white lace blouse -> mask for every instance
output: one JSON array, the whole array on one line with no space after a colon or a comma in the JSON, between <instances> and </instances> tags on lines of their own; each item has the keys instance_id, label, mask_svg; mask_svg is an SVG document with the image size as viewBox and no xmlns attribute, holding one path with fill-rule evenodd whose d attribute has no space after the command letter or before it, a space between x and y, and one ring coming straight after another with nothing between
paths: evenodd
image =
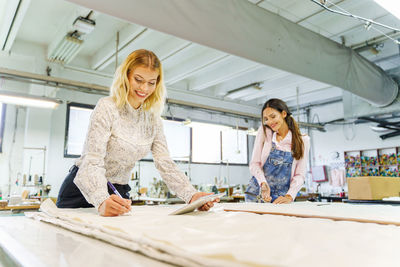
<instances>
[{"instance_id":1,"label":"white lace blouse","mask_svg":"<svg viewBox=\"0 0 400 267\"><path fill-rule=\"evenodd\" d=\"M187 178L179 169L170 157L163 131L163 125L160 117L155 117L149 111L145 111L141 108L135 109L128 104L122 109L118 109L111 97L104 97L99 100L91 116L87 135L82 154L76 163L79 168L74 182L80 190L87 201L98 208L102 202L108 198L107 181L119 184L127 184L132 170L136 162L144 157L151 151L157 168L170 190L176 192L178 196L188 203L196 191Z\"/></svg>"}]
</instances>

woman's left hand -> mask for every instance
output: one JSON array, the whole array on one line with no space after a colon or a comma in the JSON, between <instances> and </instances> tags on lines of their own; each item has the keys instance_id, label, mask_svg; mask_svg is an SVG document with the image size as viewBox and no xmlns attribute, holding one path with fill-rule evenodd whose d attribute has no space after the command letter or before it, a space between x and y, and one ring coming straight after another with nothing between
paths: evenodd
<instances>
[{"instance_id":1,"label":"woman's left hand","mask_svg":"<svg viewBox=\"0 0 400 267\"><path fill-rule=\"evenodd\" d=\"M213 202L219 202L219 198L218 198L213 201L208 202L206 203L202 206L198 208L198 210L203 211L207 211L214 206ZM189 203L191 203L200 198L207 195L211 195L214 193L196 192L192 197L192 198Z\"/></svg>"},{"instance_id":2,"label":"woman's left hand","mask_svg":"<svg viewBox=\"0 0 400 267\"><path fill-rule=\"evenodd\" d=\"M284 196L280 196L276 199L275 200L273 203L276 204L288 204L292 202L293 201L292 197L288 194Z\"/></svg>"}]
</instances>

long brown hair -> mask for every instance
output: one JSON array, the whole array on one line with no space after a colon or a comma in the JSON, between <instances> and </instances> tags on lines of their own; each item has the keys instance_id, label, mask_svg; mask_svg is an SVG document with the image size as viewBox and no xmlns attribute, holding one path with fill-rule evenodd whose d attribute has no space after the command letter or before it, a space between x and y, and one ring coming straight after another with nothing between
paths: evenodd
<instances>
[{"instance_id":1,"label":"long brown hair","mask_svg":"<svg viewBox=\"0 0 400 267\"><path fill-rule=\"evenodd\" d=\"M262 109L261 114L261 120L263 123L264 135L266 130L267 125L264 124L263 119L263 113L266 108L271 108L276 110L280 112L285 111L288 115L283 119L287 122L288 127L292 133L292 143L291 147L292 155L297 161L303 157L304 149L304 145L298 125L294 119L291 115L292 114L289 110L285 102L280 99L272 98L265 102Z\"/></svg>"}]
</instances>

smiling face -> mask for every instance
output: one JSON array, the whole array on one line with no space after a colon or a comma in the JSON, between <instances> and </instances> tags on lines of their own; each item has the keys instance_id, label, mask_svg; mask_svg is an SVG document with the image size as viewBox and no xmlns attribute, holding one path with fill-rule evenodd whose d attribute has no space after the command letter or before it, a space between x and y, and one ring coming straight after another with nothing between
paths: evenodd
<instances>
[{"instance_id":1,"label":"smiling face","mask_svg":"<svg viewBox=\"0 0 400 267\"><path fill-rule=\"evenodd\" d=\"M287 115L286 111L279 112L278 110L268 107L264 109L263 114L263 124L267 126L275 132L278 132L281 127L283 126L287 126L285 119Z\"/></svg>"},{"instance_id":2,"label":"smiling face","mask_svg":"<svg viewBox=\"0 0 400 267\"><path fill-rule=\"evenodd\" d=\"M139 66L129 73L128 77L130 85L130 90L128 98L129 102L133 108L139 108L144 102L155 90L157 86L157 80L160 73L156 70L146 67Z\"/></svg>"}]
</instances>

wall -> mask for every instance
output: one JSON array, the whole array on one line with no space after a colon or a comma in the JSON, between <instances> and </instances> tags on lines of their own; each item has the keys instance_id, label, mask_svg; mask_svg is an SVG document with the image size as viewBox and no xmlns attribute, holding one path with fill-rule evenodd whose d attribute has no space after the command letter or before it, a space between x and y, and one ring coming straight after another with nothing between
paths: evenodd
<instances>
[{"instance_id":1,"label":"wall","mask_svg":"<svg viewBox=\"0 0 400 267\"><path fill-rule=\"evenodd\" d=\"M44 110L32 108L16 107L11 105L7 106L4 137L3 152L0 156L0 170L2 174L0 178L0 187L3 192L8 191L9 178L11 182L11 192L19 192L22 188L16 186L14 181L18 178L21 185L23 173L28 173L30 164L31 173L43 173L43 154L40 150L32 151L23 150L23 147L46 147L45 177L44 183L53 185L50 195L56 196L60 186L69 168L73 163L75 159L63 158L66 112L66 102L70 101L91 104L95 104L102 95L91 94L39 85L32 85L6 80L1 80L0 85L2 89L24 92L39 95L56 96L65 102L55 110ZM343 151L348 150L364 149L397 146L400 142L400 137L390 138L383 141L368 127L372 124L359 124L352 127L340 125L326 125L327 132L323 133L315 130L309 132L312 146L311 155L312 165L330 165L343 162ZM17 42L11 54L0 52L0 67L23 70L34 73L44 73L47 66L52 68L51 75L68 79L110 86L111 77L90 74L70 69L43 61L38 60L37 57L19 56L18 51L28 50L32 54L45 56L45 49L39 45L26 44ZM190 169L190 176L194 184L205 185L214 183L214 177L229 177L230 184L246 184L250 176L247 166L230 166L228 170L225 166L206 164L191 164ZM238 124L242 126L257 128L257 123L239 118L220 115L210 115L200 110L183 109L172 105L168 111L168 107L163 115L183 118L200 119L233 125ZM317 115L320 121L324 122L344 117L343 106L342 102L321 107L312 108L310 116L312 122L318 122ZM153 177L160 178L152 162L141 162L141 168L142 186L149 186ZM321 189L327 193L340 191L342 188L331 188L328 183L323 183ZM315 191L317 184L312 182L308 173L306 184L310 191ZM189 172L187 164L178 164L182 171ZM340 153L340 159L331 159L335 151ZM253 137L249 139L249 154L251 155ZM14 141L14 126L18 109L18 116ZM301 117L302 122L305 118Z\"/></svg>"},{"instance_id":2,"label":"wall","mask_svg":"<svg viewBox=\"0 0 400 267\"><path fill-rule=\"evenodd\" d=\"M3 192L8 192L8 184L11 180L11 193L20 193L23 187L15 185L16 179L21 185L24 173L39 174L43 173L43 153L39 150L31 151L22 148L27 147L46 147L46 156L44 184L52 184L51 196L56 196L63 180L74 159L63 157L66 116L66 105L67 101L91 104L95 104L102 95L91 94L68 90L3 80L0 85L3 89L55 96L65 102L55 110L8 106L6 112L6 121L4 137L3 152L0 156L0 170L2 174L0 181L0 187ZM327 125L325 133L314 130L309 131L312 146L311 155L312 166L325 165L344 168L343 152L347 150L356 150L398 146L400 142L400 137L396 137L385 140L381 140L378 135L370 129L370 124L359 124L355 125ZM203 186L213 184L216 176L228 180L230 184L246 184L250 176L247 166L228 166L205 164L190 164L190 172L187 164L177 164L181 170L188 173L193 184L197 184ZM166 109L163 115L181 118L201 119L226 124L257 128L257 123L240 118L230 117L222 114L218 115L211 115L201 110L184 109L180 107L172 106ZM342 102L321 107L312 108L310 116L312 122L324 122L344 117ZM160 178L153 162L140 162L141 187L149 187L153 177ZM75 71L62 70L55 68L54 75L59 77L61 72L68 79L85 80L85 75ZM320 190L326 194L339 192L342 188L335 188L326 183L322 183ZM317 184L311 181L311 176L308 172L306 183L309 192L315 192ZM27 71L44 67L29 61L24 65ZM254 137L250 137L249 142L249 156L251 155ZM12 62L0 61L11 66L19 63L17 60ZM18 117L14 141L14 128L17 111L18 109ZM340 156L338 159L333 159L334 152L338 152ZM299 119L305 121L304 115ZM21 57L20 64L25 61Z\"/></svg>"},{"instance_id":3,"label":"wall","mask_svg":"<svg viewBox=\"0 0 400 267\"><path fill-rule=\"evenodd\" d=\"M60 98L64 103L54 110L20 107L8 105L6 112L6 122L4 136L3 153L0 154L0 170L2 174L0 178L0 189L7 194L11 185L11 193L20 193L22 189L23 175L28 173L41 175L45 172L44 184L50 184L52 188L49 195L56 196L64 178L75 159L64 158L64 141L66 117L66 102L72 102L85 103L94 105L102 95L91 94L40 85L36 85L0 79L1 89ZM0 67L19 70L34 73L45 74L48 65L51 69L51 76L107 86L111 85L112 77L101 73L87 73L67 67L45 61L46 55L46 47L40 45L16 40L11 53L0 52ZM229 166L229 173L225 166L206 164L190 164L190 176L193 183L202 185L214 183L214 177L228 177L231 184L247 183L250 175L247 166ZM240 118L226 116L222 114L210 115L203 111L172 106L163 115L209 121L226 124L257 128L253 121L248 121ZM148 186L154 177L160 178L152 162L141 162L141 176L143 185ZM15 133L15 142L13 142L14 125L18 109L18 121ZM178 164L182 171L189 172L187 164ZM46 155L39 149L23 149L25 148L46 148ZM252 142L253 138L251 136L249 148L251 154ZM21 56L28 53L35 56ZM20 186L15 183L18 178ZM31 193L37 189L32 187Z\"/></svg>"},{"instance_id":4,"label":"wall","mask_svg":"<svg viewBox=\"0 0 400 267\"><path fill-rule=\"evenodd\" d=\"M34 151L31 153L24 152L23 147L42 147L46 146L46 156L44 184L49 184L53 187L49 194L52 196L56 196L64 178L75 159L69 158L64 158L64 142L66 118L66 102L74 102L90 104L95 104L102 95L96 95L61 89L56 92L57 98L61 99L64 103L54 110L41 109L35 108L19 108L19 123L16 134L19 138L16 143L20 146L14 146L11 161L13 165L13 172L11 172L12 188L11 193L20 193L23 188L14 184L18 176L21 185L23 173L29 173L42 175L43 170L43 153L40 151ZM249 180L250 176L247 166L229 166L229 171L226 166L206 164L190 164L190 172L187 164L178 164L181 170L190 174L192 184L205 185L214 183L214 177L220 177L229 179L229 184L244 184ZM8 192L7 188L8 180L8 158L10 158L10 149L13 132L13 122L15 121L16 107L12 105L8 105L4 139L4 153L1 154L0 169L4 175L0 178L0 184L4 187L3 192ZM152 181L153 177L160 179L160 176L154 166L154 162L140 162L141 184L142 187L148 187ZM239 119L222 116L214 115L214 120L223 123L232 123L231 120L236 121ZM190 112L192 117L201 118L205 120L210 119L204 114L204 111ZM183 109L174 108L174 112L181 117L187 116ZM30 188L31 192L34 192L35 188ZM251 140L248 147L252 147ZM137 166L133 171L137 170Z\"/></svg>"},{"instance_id":5,"label":"wall","mask_svg":"<svg viewBox=\"0 0 400 267\"><path fill-rule=\"evenodd\" d=\"M382 140L379 138L379 134L371 130L370 126L377 126L373 123L364 123L366 124L342 125L328 125L325 127L327 131L325 133L314 130L311 131L310 135L313 148L312 155L312 165L328 165L328 166L344 168L344 151L353 150L359 150L399 146L400 142L400 136L395 137ZM311 112L311 118L315 117L313 122L317 122L317 118L313 115L319 116L319 121L324 122L340 118L343 118L343 107L342 103L336 103L322 107L313 108ZM321 191L326 194L339 192L342 188L330 187L328 182L321 183ZM317 184L309 181L311 191L315 192ZM336 159L332 158L335 152L339 152L340 158Z\"/></svg>"}]
</instances>

